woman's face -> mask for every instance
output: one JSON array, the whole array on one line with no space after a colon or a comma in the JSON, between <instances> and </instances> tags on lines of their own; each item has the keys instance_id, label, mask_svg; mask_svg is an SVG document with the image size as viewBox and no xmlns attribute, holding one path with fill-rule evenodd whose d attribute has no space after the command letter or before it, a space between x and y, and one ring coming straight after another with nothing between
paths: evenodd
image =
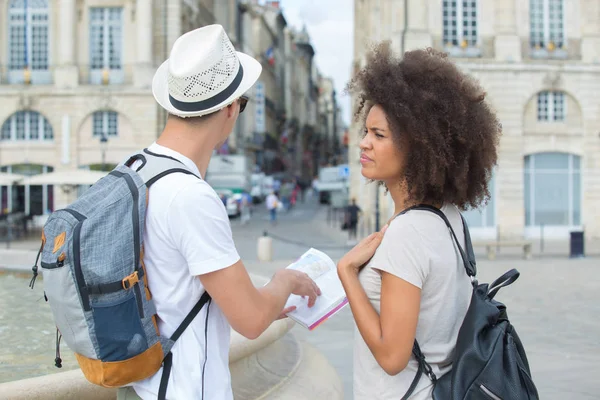
<instances>
[{"instance_id":1,"label":"woman's face","mask_svg":"<svg viewBox=\"0 0 600 400\"><path fill-rule=\"evenodd\" d=\"M366 120L365 136L361 141L359 145L361 152L360 162L362 166L361 173L365 178L385 182L389 188L394 183L400 183L403 163L403 159L402 155L394 141L387 119L383 110L380 106L375 105L370 110Z\"/></svg>"}]
</instances>

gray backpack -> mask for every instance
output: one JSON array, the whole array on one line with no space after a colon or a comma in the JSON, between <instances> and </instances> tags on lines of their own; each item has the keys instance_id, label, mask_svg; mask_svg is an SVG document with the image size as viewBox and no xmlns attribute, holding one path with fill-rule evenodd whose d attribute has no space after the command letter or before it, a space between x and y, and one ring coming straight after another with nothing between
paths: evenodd
<instances>
[{"instance_id":1,"label":"gray backpack","mask_svg":"<svg viewBox=\"0 0 600 400\"><path fill-rule=\"evenodd\" d=\"M179 161L170 157L156 154L145 149L140 153L134 155L92 186L78 199L67 207L51 213L43 229L41 248L33 268L32 289L37 275L40 254L45 296L50 305L57 329L57 344L56 367L61 367L59 348L61 335L74 354L86 378L92 383L106 387L118 387L150 377L159 370L164 361L159 397L164 400L171 366L171 348L177 339L210 298L207 292L190 312L171 338L160 336L156 322L156 311L148 285L143 259L143 239L149 187L160 178L172 173L193 174ZM131 167L138 159L142 165L134 171Z\"/></svg>"}]
</instances>

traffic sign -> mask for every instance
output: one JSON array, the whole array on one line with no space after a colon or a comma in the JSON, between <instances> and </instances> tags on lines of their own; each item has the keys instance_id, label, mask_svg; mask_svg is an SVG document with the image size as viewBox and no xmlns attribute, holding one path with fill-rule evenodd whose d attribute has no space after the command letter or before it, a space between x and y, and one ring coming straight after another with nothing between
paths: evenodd
<instances>
[{"instance_id":1,"label":"traffic sign","mask_svg":"<svg viewBox=\"0 0 600 400\"><path fill-rule=\"evenodd\" d=\"M350 174L349 168L348 164L339 166L338 171L338 176L341 178L348 178Z\"/></svg>"},{"instance_id":2,"label":"traffic sign","mask_svg":"<svg viewBox=\"0 0 600 400\"><path fill-rule=\"evenodd\" d=\"M258 81L255 86L255 132L262 133L266 131L265 108L265 86L262 81Z\"/></svg>"}]
</instances>

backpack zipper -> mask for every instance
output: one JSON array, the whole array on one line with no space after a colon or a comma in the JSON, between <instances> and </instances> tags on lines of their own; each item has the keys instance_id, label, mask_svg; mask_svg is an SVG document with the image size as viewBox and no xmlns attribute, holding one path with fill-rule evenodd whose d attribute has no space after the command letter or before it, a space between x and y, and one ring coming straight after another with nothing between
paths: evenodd
<instances>
[{"instance_id":1,"label":"backpack zipper","mask_svg":"<svg viewBox=\"0 0 600 400\"><path fill-rule=\"evenodd\" d=\"M479 387L481 391L491 399L494 400L502 400L502 399L489 390L489 389L482 384L480 384Z\"/></svg>"},{"instance_id":2,"label":"backpack zipper","mask_svg":"<svg viewBox=\"0 0 600 400\"><path fill-rule=\"evenodd\" d=\"M60 368L62 368L62 360L60 354L60 342L62 338L62 334L60 332L58 328L56 330L56 344L55 363L55 367Z\"/></svg>"}]
</instances>

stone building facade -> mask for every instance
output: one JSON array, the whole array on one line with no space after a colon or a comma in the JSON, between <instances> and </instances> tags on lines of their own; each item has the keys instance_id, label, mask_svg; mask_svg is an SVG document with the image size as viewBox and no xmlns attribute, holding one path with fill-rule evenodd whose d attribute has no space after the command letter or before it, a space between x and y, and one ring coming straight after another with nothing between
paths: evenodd
<instances>
[{"instance_id":1,"label":"stone building facade","mask_svg":"<svg viewBox=\"0 0 600 400\"><path fill-rule=\"evenodd\" d=\"M276 1L260 7L255 1L217 0L0 0L0 77L0 171L29 175L53 171L81 169L108 169L131 153L154 141L164 126L167 115L154 101L151 91L151 81L156 68L166 59L175 40L182 34L195 28L214 23L223 25L236 48L255 56L263 65L264 72L259 82L263 89L264 123L257 126L258 92L251 92L252 101L237 125L229 143L229 150L253 153L263 147L265 133L270 132L278 139L287 121L301 111L300 124L308 123L310 115L305 109L317 106L316 96L308 106L305 98L285 97L302 80L300 87L310 87L314 63L295 47L300 35L289 28ZM28 214L42 214L64 205L71 197L63 190L49 186L17 186L0 186L0 206L2 211L22 211ZM304 102L297 106L291 100Z\"/></svg>"},{"instance_id":2,"label":"stone building facade","mask_svg":"<svg viewBox=\"0 0 600 400\"><path fill-rule=\"evenodd\" d=\"M355 69L364 64L364 55L370 43L390 39L397 52L428 47L446 51L460 67L477 77L487 92L487 98L496 110L503 127L498 163L492 182L492 197L487 205L466 214L474 237L494 238L545 237L565 238L573 230L584 230L587 237L600 237L600 212L596 206L600 198L600 101L597 96L600 86L600 0L355 0ZM372 184L364 191L358 161L356 125L351 136L352 194L357 196L370 216L375 214L375 189ZM390 201L380 196L381 219L392 213ZM373 226L374 222L371 216L367 222Z\"/></svg>"}]
</instances>

